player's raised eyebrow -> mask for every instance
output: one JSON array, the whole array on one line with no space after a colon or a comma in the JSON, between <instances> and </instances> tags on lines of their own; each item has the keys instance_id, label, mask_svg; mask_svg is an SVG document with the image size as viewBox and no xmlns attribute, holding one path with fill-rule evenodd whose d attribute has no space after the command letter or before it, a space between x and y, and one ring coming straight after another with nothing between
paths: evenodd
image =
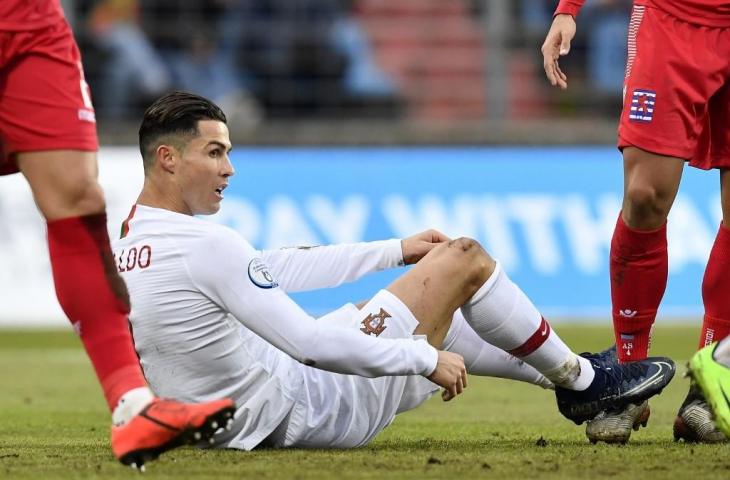
<instances>
[{"instance_id":1,"label":"player's raised eyebrow","mask_svg":"<svg viewBox=\"0 0 730 480\"><path fill-rule=\"evenodd\" d=\"M229 144L225 144L222 142L214 140L210 140L205 146L206 148L211 145L214 145L219 146L224 149L228 153L232 152L233 147Z\"/></svg>"}]
</instances>

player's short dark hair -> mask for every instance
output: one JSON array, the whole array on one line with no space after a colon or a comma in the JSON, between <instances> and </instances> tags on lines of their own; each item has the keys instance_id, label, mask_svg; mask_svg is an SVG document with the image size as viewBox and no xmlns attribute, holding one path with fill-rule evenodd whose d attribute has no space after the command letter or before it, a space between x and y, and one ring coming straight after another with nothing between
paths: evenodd
<instances>
[{"instance_id":1,"label":"player's short dark hair","mask_svg":"<svg viewBox=\"0 0 730 480\"><path fill-rule=\"evenodd\" d=\"M226 124L227 120L223 111L211 101L203 97L190 93L179 91L174 91L159 98L146 109L139 130L139 145L145 170L152 165L156 149L160 144L169 143L175 144L177 148L183 149L189 139L198 135L198 120L217 120Z\"/></svg>"}]
</instances>

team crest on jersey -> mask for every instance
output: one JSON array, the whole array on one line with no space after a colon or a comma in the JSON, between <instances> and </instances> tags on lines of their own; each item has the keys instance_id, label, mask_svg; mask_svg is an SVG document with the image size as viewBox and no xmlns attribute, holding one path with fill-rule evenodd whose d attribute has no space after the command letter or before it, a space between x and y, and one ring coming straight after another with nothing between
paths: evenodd
<instances>
[{"instance_id":1,"label":"team crest on jersey","mask_svg":"<svg viewBox=\"0 0 730 480\"><path fill-rule=\"evenodd\" d=\"M265 263L259 258L255 258L250 261L248 268L248 275L250 279L257 287L267 289L278 287L278 283L274 279Z\"/></svg>"},{"instance_id":2,"label":"team crest on jersey","mask_svg":"<svg viewBox=\"0 0 730 480\"><path fill-rule=\"evenodd\" d=\"M656 92L651 90L643 89L634 89L632 96L629 114L629 118L631 121L642 122L651 122L653 118L653 114L655 109L656 97Z\"/></svg>"},{"instance_id":3,"label":"team crest on jersey","mask_svg":"<svg viewBox=\"0 0 730 480\"><path fill-rule=\"evenodd\" d=\"M378 336L386 329L385 320L392 316L382 308L381 307L379 313L374 315L371 313L360 323L363 325L360 329L364 334Z\"/></svg>"}]
</instances>

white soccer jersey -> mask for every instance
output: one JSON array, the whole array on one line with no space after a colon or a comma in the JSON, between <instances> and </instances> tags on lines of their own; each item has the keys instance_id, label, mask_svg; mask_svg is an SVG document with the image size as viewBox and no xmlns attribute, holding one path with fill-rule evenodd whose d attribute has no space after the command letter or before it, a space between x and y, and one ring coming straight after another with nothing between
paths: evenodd
<instances>
[{"instance_id":1,"label":"white soccer jersey","mask_svg":"<svg viewBox=\"0 0 730 480\"><path fill-rule=\"evenodd\" d=\"M289 412L302 387L302 364L336 372L370 377L394 375L425 375L434 370L438 352L424 340L375 338L329 322L318 322L292 301L285 292L335 286L373 271L396 266L403 262L400 241L396 240L311 248L259 252L232 229L197 218L165 210L138 205L124 228L126 235L113 243L116 264L128 287L132 305L130 318L135 344L146 378L157 395L188 401L201 401L224 397L234 398L238 408L232 435L227 437L225 446L252 449L270 434Z\"/></svg>"}]
</instances>

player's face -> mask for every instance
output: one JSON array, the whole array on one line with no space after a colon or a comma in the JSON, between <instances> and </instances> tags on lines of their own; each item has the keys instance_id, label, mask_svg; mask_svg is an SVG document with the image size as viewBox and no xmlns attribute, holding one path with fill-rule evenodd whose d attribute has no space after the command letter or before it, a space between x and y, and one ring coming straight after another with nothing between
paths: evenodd
<instances>
[{"instance_id":1,"label":"player's face","mask_svg":"<svg viewBox=\"0 0 730 480\"><path fill-rule=\"evenodd\" d=\"M234 171L228 155L231 150L231 145L228 128L225 123L214 120L200 120L198 124L199 135L188 142L182 153L180 167L176 173L180 176L177 180L185 209L192 215L207 215L216 213L220 208L220 203L223 198L223 190L227 187L229 177L233 175Z\"/></svg>"}]
</instances>

